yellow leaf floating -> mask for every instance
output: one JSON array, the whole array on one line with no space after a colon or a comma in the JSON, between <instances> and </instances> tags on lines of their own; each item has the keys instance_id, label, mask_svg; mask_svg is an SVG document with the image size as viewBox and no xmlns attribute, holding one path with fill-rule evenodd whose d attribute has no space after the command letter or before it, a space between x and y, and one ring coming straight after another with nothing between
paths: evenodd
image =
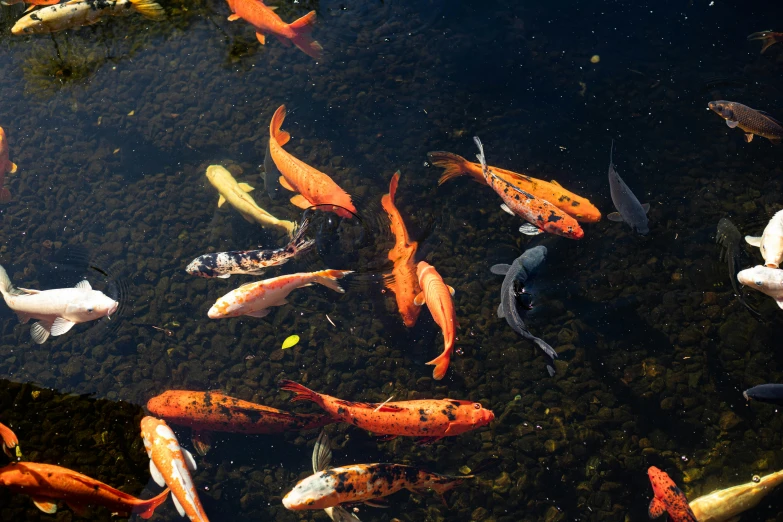
<instances>
[{"instance_id":1,"label":"yellow leaf floating","mask_svg":"<svg viewBox=\"0 0 783 522\"><path fill-rule=\"evenodd\" d=\"M23 458L22 452L20 446L17 445L15 449L15 453L17 458Z\"/></svg>"},{"instance_id":2,"label":"yellow leaf floating","mask_svg":"<svg viewBox=\"0 0 783 522\"><path fill-rule=\"evenodd\" d=\"M298 335L295 334L290 336L286 339L285 340L282 345L282 349L286 349L290 348L294 346L299 342L300 338Z\"/></svg>"},{"instance_id":3,"label":"yellow leaf floating","mask_svg":"<svg viewBox=\"0 0 783 522\"><path fill-rule=\"evenodd\" d=\"M466 475L468 474L472 471L471 468L465 465L463 465L463 466L459 468L460 473L464 474L462 475Z\"/></svg>"}]
</instances>

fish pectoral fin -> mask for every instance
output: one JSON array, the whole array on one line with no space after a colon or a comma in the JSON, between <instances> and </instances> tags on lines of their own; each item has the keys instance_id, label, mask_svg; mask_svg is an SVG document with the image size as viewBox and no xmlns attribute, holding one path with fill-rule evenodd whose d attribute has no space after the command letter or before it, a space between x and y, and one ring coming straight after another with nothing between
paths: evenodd
<instances>
[{"instance_id":1,"label":"fish pectoral fin","mask_svg":"<svg viewBox=\"0 0 783 522\"><path fill-rule=\"evenodd\" d=\"M29 289L25 288L17 287L17 290L21 291L27 294L37 294L41 292L40 290Z\"/></svg>"},{"instance_id":2,"label":"fish pectoral fin","mask_svg":"<svg viewBox=\"0 0 783 522\"><path fill-rule=\"evenodd\" d=\"M726 120L725 120L728 127L732 128L736 128L738 126L739 122L734 120L730 120L728 119Z\"/></svg>"},{"instance_id":3,"label":"fish pectoral fin","mask_svg":"<svg viewBox=\"0 0 783 522\"><path fill-rule=\"evenodd\" d=\"M390 441L395 439L399 436L397 435L392 434L389 434L385 435L381 435L377 437L378 442L379 441Z\"/></svg>"},{"instance_id":4,"label":"fish pectoral fin","mask_svg":"<svg viewBox=\"0 0 783 522\"><path fill-rule=\"evenodd\" d=\"M241 19L241 16L240 16L236 14L232 14L228 16L227 20L231 22L236 21Z\"/></svg>"},{"instance_id":5,"label":"fish pectoral fin","mask_svg":"<svg viewBox=\"0 0 783 522\"><path fill-rule=\"evenodd\" d=\"M50 329L50 334L53 336L59 336L64 334L68 332L76 323L61 317L57 317L53 322Z\"/></svg>"},{"instance_id":6,"label":"fish pectoral fin","mask_svg":"<svg viewBox=\"0 0 783 522\"><path fill-rule=\"evenodd\" d=\"M428 445L433 443L442 438L443 437L437 437L434 436L430 437L422 437L416 438L416 444L421 445Z\"/></svg>"},{"instance_id":7,"label":"fish pectoral fin","mask_svg":"<svg viewBox=\"0 0 783 522\"><path fill-rule=\"evenodd\" d=\"M86 279L81 281L75 285L75 288L81 289L92 290L92 288L89 282Z\"/></svg>"},{"instance_id":8,"label":"fish pectoral fin","mask_svg":"<svg viewBox=\"0 0 783 522\"><path fill-rule=\"evenodd\" d=\"M220 208L225 204L226 200L226 198L222 195L219 196L218 204L217 204L219 209Z\"/></svg>"},{"instance_id":9,"label":"fish pectoral fin","mask_svg":"<svg viewBox=\"0 0 783 522\"><path fill-rule=\"evenodd\" d=\"M497 264L490 267L490 271L492 274L501 275L506 275L510 269L512 265L504 264Z\"/></svg>"},{"instance_id":10,"label":"fish pectoral fin","mask_svg":"<svg viewBox=\"0 0 783 522\"><path fill-rule=\"evenodd\" d=\"M245 313L244 315L257 318L262 318L266 316L271 312L271 308L267 308L265 309L253 312Z\"/></svg>"},{"instance_id":11,"label":"fish pectoral fin","mask_svg":"<svg viewBox=\"0 0 783 522\"><path fill-rule=\"evenodd\" d=\"M520 226L519 230L522 234L532 236L537 235L543 233L540 229L534 225L529 223L527 223Z\"/></svg>"},{"instance_id":12,"label":"fish pectoral fin","mask_svg":"<svg viewBox=\"0 0 783 522\"><path fill-rule=\"evenodd\" d=\"M52 322L40 321L35 323L31 326L30 333L31 337L35 343L39 344L43 344L47 340L50 335L50 330L52 326Z\"/></svg>"},{"instance_id":13,"label":"fish pectoral fin","mask_svg":"<svg viewBox=\"0 0 783 522\"><path fill-rule=\"evenodd\" d=\"M157 485L162 487L166 485L165 480L162 474L158 469L154 462L150 458L149 468L151 476Z\"/></svg>"},{"instance_id":14,"label":"fish pectoral fin","mask_svg":"<svg viewBox=\"0 0 783 522\"><path fill-rule=\"evenodd\" d=\"M550 183L555 186L562 188L562 187L557 181L553 180L551 180Z\"/></svg>"},{"instance_id":15,"label":"fish pectoral fin","mask_svg":"<svg viewBox=\"0 0 783 522\"><path fill-rule=\"evenodd\" d=\"M781 145L781 138L768 138L769 142L773 145L777 146Z\"/></svg>"},{"instance_id":16,"label":"fish pectoral fin","mask_svg":"<svg viewBox=\"0 0 783 522\"><path fill-rule=\"evenodd\" d=\"M755 247L760 247L761 243L761 237L747 236L745 236L745 239L748 244Z\"/></svg>"},{"instance_id":17,"label":"fish pectoral fin","mask_svg":"<svg viewBox=\"0 0 783 522\"><path fill-rule=\"evenodd\" d=\"M10 164L10 168L8 172L10 174L14 174L17 172L18 168L18 167L15 163L11 162L9 162Z\"/></svg>"},{"instance_id":18,"label":"fish pectoral fin","mask_svg":"<svg viewBox=\"0 0 783 522\"><path fill-rule=\"evenodd\" d=\"M511 215L515 215L513 211L504 203L505 204L501 204L500 207L503 211Z\"/></svg>"},{"instance_id":19,"label":"fish pectoral fin","mask_svg":"<svg viewBox=\"0 0 783 522\"><path fill-rule=\"evenodd\" d=\"M420 292L414 299L414 305L418 306L422 306L425 302L424 292Z\"/></svg>"},{"instance_id":20,"label":"fish pectoral fin","mask_svg":"<svg viewBox=\"0 0 783 522\"><path fill-rule=\"evenodd\" d=\"M258 41L261 45L265 45L266 42L265 35L259 32L256 32L255 34Z\"/></svg>"},{"instance_id":21,"label":"fish pectoral fin","mask_svg":"<svg viewBox=\"0 0 783 522\"><path fill-rule=\"evenodd\" d=\"M752 142L754 135L751 133L747 133L743 136L747 144L748 143Z\"/></svg>"},{"instance_id":22,"label":"fish pectoral fin","mask_svg":"<svg viewBox=\"0 0 783 522\"><path fill-rule=\"evenodd\" d=\"M178 499L173 495L171 495L171 498L177 510L181 517L185 517L186 515L185 511Z\"/></svg>"},{"instance_id":23,"label":"fish pectoral fin","mask_svg":"<svg viewBox=\"0 0 783 522\"><path fill-rule=\"evenodd\" d=\"M279 178L279 182L281 186L287 190L294 192L296 192L296 190L288 181L284 176L280 176Z\"/></svg>"},{"instance_id":24,"label":"fish pectoral fin","mask_svg":"<svg viewBox=\"0 0 783 522\"><path fill-rule=\"evenodd\" d=\"M363 502L365 505L376 508L387 509L390 507L388 501L382 498L377 498L375 499L371 499Z\"/></svg>"},{"instance_id":25,"label":"fish pectoral fin","mask_svg":"<svg viewBox=\"0 0 783 522\"><path fill-rule=\"evenodd\" d=\"M452 287L448 285L447 286L447 287L449 290L451 296L454 296L455 294L455 289Z\"/></svg>"},{"instance_id":26,"label":"fish pectoral fin","mask_svg":"<svg viewBox=\"0 0 783 522\"><path fill-rule=\"evenodd\" d=\"M650 204L648 203L644 203L646 204L642 204L642 207L646 214L647 213L648 213L650 209Z\"/></svg>"},{"instance_id":27,"label":"fish pectoral fin","mask_svg":"<svg viewBox=\"0 0 783 522\"><path fill-rule=\"evenodd\" d=\"M211 432L205 431L193 431L191 440L194 447L199 455L205 456L211 448L212 444L212 436Z\"/></svg>"},{"instance_id":28,"label":"fish pectoral fin","mask_svg":"<svg viewBox=\"0 0 783 522\"><path fill-rule=\"evenodd\" d=\"M653 498L650 503L648 509L648 514L650 518L658 518L666 512L665 504L664 506L663 502L656 498Z\"/></svg>"},{"instance_id":29,"label":"fish pectoral fin","mask_svg":"<svg viewBox=\"0 0 783 522\"><path fill-rule=\"evenodd\" d=\"M781 309L783 309L783 299L776 299L776 302Z\"/></svg>"},{"instance_id":30,"label":"fish pectoral fin","mask_svg":"<svg viewBox=\"0 0 783 522\"><path fill-rule=\"evenodd\" d=\"M622 216L617 212L612 212L607 215L607 219L611 221L618 222L622 222L623 220Z\"/></svg>"},{"instance_id":31,"label":"fish pectoral fin","mask_svg":"<svg viewBox=\"0 0 783 522\"><path fill-rule=\"evenodd\" d=\"M66 500L66 503L71 510L77 515L84 518L87 514L88 506L84 504L71 500Z\"/></svg>"},{"instance_id":32,"label":"fish pectoral fin","mask_svg":"<svg viewBox=\"0 0 783 522\"><path fill-rule=\"evenodd\" d=\"M34 496L32 497L34 505L40 510L45 513L50 514L55 514L57 511L57 506L56 502L52 499L45 497Z\"/></svg>"},{"instance_id":33,"label":"fish pectoral fin","mask_svg":"<svg viewBox=\"0 0 783 522\"><path fill-rule=\"evenodd\" d=\"M193 471L197 470L197 465L193 456L187 449L181 448L181 451L185 460L186 465L189 470Z\"/></svg>"},{"instance_id":34,"label":"fish pectoral fin","mask_svg":"<svg viewBox=\"0 0 783 522\"><path fill-rule=\"evenodd\" d=\"M230 274L222 274L216 277L220 278L224 278L225 279L230 277L232 275Z\"/></svg>"},{"instance_id":35,"label":"fish pectoral fin","mask_svg":"<svg viewBox=\"0 0 783 522\"><path fill-rule=\"evenodd\" d=\"M246 183L239 183L238 186L240 189L247 193L248 193L254 190L254 187L253 187Z\"/></svg>"},{"instance_id":36,"label":"fish pectoral fin","mask_svg":"<svg viewBox=\"0 0 783 522\"><path fill-rule=\"evenodd\" d=\"M502 302L499 306L498 304L497 314L498 318L505 318L505 311L504 313Z\"/></svg>"},{"instance_id":37,"label":"fish pectoral fin","mask_svg":"<svg viewBox=\"0 0 783 522\"><path fill-rule=\"evenodd\" d=\"M32 317L29 315L25 313L21 312L17 312L17 317L21 324L26 324Z\"/></svg>"},{"instance_id":38,"label":"fish pectoral fin","mask_svg":"<svg viewBox=\"0 0 783 522\"><path fill-rule=\"evenodd\" d=\"M32 4L22 13L25 14L33 10L38 6L34 4Z\"/></svg>"},{"instance_id":39,"label":"fish pectoral fin","mask_svg":"<svg viewBox=\"0 0 783 522\"><path fill-rule=\"evenodd\" d=\"M307 209L313 206L310 201L308 201L305 197L299 194L290 199L290 202L294 205L302 209Z\"/></svg>"}]
</instances>

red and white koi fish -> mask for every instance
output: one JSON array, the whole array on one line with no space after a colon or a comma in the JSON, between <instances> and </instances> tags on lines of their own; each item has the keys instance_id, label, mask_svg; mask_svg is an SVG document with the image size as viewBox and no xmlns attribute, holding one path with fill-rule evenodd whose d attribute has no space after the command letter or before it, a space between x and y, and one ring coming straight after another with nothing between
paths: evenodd
<instances>
[{"instance_id":1,"label":"red and white koi fish","mask_svg":"<svg viewBox=\"0 0 783 522\"><path fill-rule=\"evenodd\" d=\"M181 448L175 435L168 425L163 421L146 415L141 422L141 429L144 445L150 460L150 472L154 481L161 486L167 485L171 490L174 503L177 510L182 517L186 516L193 522L208 522L189 471L196 469L196 464L192 454L185 449Z\"/></svg>"},{"instance_id":2,"label":"red and white koi fish","mask_svg":"<svg viewBox=\"0 0 783 522\"><path fill-rule=\"evenodd\" d=\"M654 466L648 468L648 475L653 489L654 497L649 505L648 512L650 518L657 518L667 512L671 522L697 522L697 519L690 507L684 493L679 489L671 478L665 472Z\"/></svg>"}]
</instances>

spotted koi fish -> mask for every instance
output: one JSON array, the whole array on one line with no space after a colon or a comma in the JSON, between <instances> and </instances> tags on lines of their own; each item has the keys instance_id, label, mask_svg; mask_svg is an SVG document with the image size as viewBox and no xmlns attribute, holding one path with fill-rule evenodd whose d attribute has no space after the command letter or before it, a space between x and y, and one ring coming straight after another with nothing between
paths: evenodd
<instances>
[{"instance_id":1,"label":"spotted koi fish","mask_svg":"<svg viewBox=\"0 0 783 522\"><path fill-rule=\"evenodd\" d=\"M233 251L205 254L194 259L185 269L188 274L206 278L228 278L233 274L262 275L268 268L281 265L285 263L311 248L315 244L314 240L305 239L304 235L308 226L308 221L304 220L291 240L286 247L272 250Z\"/></svg>"},{"instance_id":2,"label":"spotted koi fish","mask_svg":"<svg viewBox=\"0 0 783 522\"><path fill-rule=\"evenodd\" d=\"M549 182L507 170L495 167L489 167L492 173L509 184L551 203L567 214L581 222L598 222L601 218L601 213L588 199L580 196L566 189L554 180ZM440 151L428 152L428 157L433 165L443 168L445 173L438 180L439 185L459 176L466 175L477 182L487 185L481 164L471 162L456 154Z\"/></svg>"},{"instance_id":3,"label":"spotted koi fish","mask_svg":"<svg viewBox=\"0 0 783 522\"><path fill-rule=\"evenodd\" d=\"M208 522L189 471L196 469L196 464L192 454L185 449L181 448L175 435L166 422L147 415L141 422L141 432L145 448L150 459L150 472L154 481L161 486L167 485L171 489L173 502L180 516L186 516L193 522Z\"/></svg>"},{"instance_id":4,"label":"spotted koi fish","mask_svg":"<svg viewBox=\"0 0 783 522\"><path fill-rule=\"evenodd\" d=\"M20 18L11 29L12 34L16 35L39 34L46 34L93 24L100 22L104 16L124 16L136 12L149 19L156 20L162 19L165 15L161 6L152 0L72 0L67 2L40 8Z\"/></svg>"},{"instance_id":5,"label":"spotted koi fish","mask_svg":"<svg viewBox=\"0 0 783 522\"><path fill-rule=\"evenodd\" d=\"M494 413L490 410L484 409L480 403L450 399L433 399L389 402L377 404L347 401L313 391L293 381L283 380L280 384L281 389L295 394L291 401L310 401L316 403L333 418L371 432L377 435L419 437L419 443L432 443L444 437L459 435L489 424L494 418Z\"/></svg>"},{"instance_id":6,"label":"spotted koi fish","mask_svg":"<svg viewBox=\"0 0 783 522\"><path fill-rule=\"evenodd\" d=\"M387 257L394 263L391 276L384 278L385 286L394 292L399 312L406 327L412 328L415 324L422 308L414 304L415 297L421 291L416 273L416 267L414 259L418 243L410 240L403 220L394 202L400 175L399 171L394 174L390 183L389 193L382 197L381 203L389 218L391 230L395 237L395 243Z\"/></svg>"},{"instance_id":7,"label":"spotted koi fish","mask_svg":"<svg viewBox=\"0 0 783 522\"><path fill-rule=\"evenodd\" d=\"M137 513L144 519L150 518L154 513L155 509L165 501L169 493L168 488L153 498L146 500L139 499L95 479L72 470L54 465L25 462L19 462L0 468L0 485L8 488L13 491L31 496L36 507L45 513L52 514L57 513L57 500L63 500L78 515L84 516L88 506L93 505L102 506L123 517L127 517L132 513Z\"/></svg>"},{"instance_id":8,"label":"spotted koi fish","mask_svg":"<svg viewBox=\"0 0 783 522\"><path fill-rule=\"evenodd\" d=\"M300 481L283 499L283 505L290 510L307 510L324 509L345 504L366 502L387 496L406 488L411 492L424 493L432 489L445 501L444 494L473 475L458 477L436 474L415 467L388 463L375 464L360 464L334 468L318 472Z\"/></svg>"},{"instance_id":9,"label":"spotted koi fish","mask_svg":"<svg viewBox=\"0 0 783 522\"><path fill-rule=\"evenodd\" d=\"M535 235L545 232L573 239L581 239L584 235L582 228L575 219L548 201L535 196L529 192L503 179L491 169L487 165L483 147L478 137L473 138L479 149L477 157L481 163L484 180L500 196L504 203L501 208L509 214L518 216L529 222L518 229L525 235Z\"/></svg>"},{"instance_id":10,"label":"spotted koi fish","mask_svg":"<svg viewBox=\"0 0 783 522\"><path fill-rule=\"evenodd\" d=\"M648 475L653 489L654 497L649 505L648 512L650 518L657 518L667 512L671 522L697 522L697 519L690 507L684 493L679 489L671 478L664 472L655 466L651 466L648 470Z\"/></svg>"},{"instance_id":11,"label":"spotted koi fish","mask_svg":"<svg viewBox=\"0 0 783 522\"><path fill-rule=\"evenodd\" d=\"M220 393L178 390L170 390L150 399L147 404L147 409L155 416L173 424L191 427L193 431L193 444L200 455L205 455L210 447L211 432L222 432L252 434L272 434L290 431L318 428L337 421L326 415L304 414L291 413L224 395Z\"/></svg>"},{"instance_id":12,"label":"spotted koi fish","mask_svg":"<svg viewBox=\"0 0 783 522\"><path fill-rule=\"evenodd\" d=\"M458 325L452 297L456 291L450 286L446 285L439 273L428 263L421 261L417 266L417 275L422 291L414 298L414 305L421 306L426 303L434 321L441 328L444 339L444 350L438 357L426 363L428 365L434 365L433 374L433 379L441 381L447 372L450 363L450 359L453 352L456 335L456 329Z\"/></svg>"},{"instance_id":13,"label":"spotted koi fish","mask_svg":"<svg viewBox=\"0 0 783 522\"><path fill-rule=\"evenodd\" d=\"M2 439L2 449L5 454L10 458L15 458L13 451L18 445L18 439L14 432L4 424L0 423L0 439Z\"/></svg>"}]
</instances>

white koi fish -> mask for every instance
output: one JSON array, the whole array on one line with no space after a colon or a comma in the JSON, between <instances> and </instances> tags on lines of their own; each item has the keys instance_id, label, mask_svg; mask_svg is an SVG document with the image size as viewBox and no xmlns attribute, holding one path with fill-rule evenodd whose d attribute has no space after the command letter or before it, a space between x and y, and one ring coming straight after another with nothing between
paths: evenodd
<instances>
[{"instance_id":1,"label":"white koi fish","mask_svg":"<svg viewBox=\"0 0 783 522\"><path fill-rule=\"evenodd\" d=\"M189 471L196 469L196 463L191 453L185 449L181 448L175 435L168 425L162 420L147 415L141 422L141 429L144 445L150 460L150 472L154 481L161 486L167 485L170 489L175 506L181 517L187 516L192 522L208 522Z\"/></svg>"},{"instance_id":2,"label":"white koi fish","mask_svg":"<svg viewBox=\"0 0 783 522\"><path fill-rule=\"evenodd\" d=\"M742 270L737 274L737 278L740 283L759 291L773 298L781 309L783 309L783 270L759 265L754 267Z\"/></svg>"},{"instance_id":3,"label":"white koi fish","mask_svg":"<svg viewBox=\"0 0 783 522\"><path fill-rule=\"evenodd\" d=\"M761 477L757 482L752 482L716 491L698 498L689 503L691 509L699 522L728 522L737 519L741 513L754 507L769 493L783 482L783 470Z\"/></svg>"},{"instance_id":4,"label":"white koi fish","mask_svg":"<svg viewBox=\"0 0 783 522\"><path fill-rule=\"evenodd\" d=\"M46 34L97 23L105 16L122 16L137 12L146 18L158 20L164 17L164 12L161 6L152 0L72 0L68 2L52 5L30 12L17 21L11 30L13 35Z\"/></svg>"},{"instance_id":5,"label":"white koi fish","mask_svg":"<svg viewBox=\"0 0 783 522\"><path fill-rule=\"evenodd\" d=\"M33 318L41 320L32 325L30 331L33 341L39 344L44 343L50 335L57 336L65 334L76 324L91 321L105 316L108 317L118 309L118 303L101 292L92 289L87 279L82 281L73 288L38 290L14 288L4 268L0 265L0 291L6 303L17 315L23 325Z\"/></svg>"},{"instance_id":6,"label":"white koi fish","mask_svg":"<svg viewBox=\"0 0 783 522\"><path fill-rule=\"evenodd\" d=\"M770 268L779 268L780 263L783 262L783 210L776 213L769 221L760 237L746 236L745 239L748 244L755 247L759 247L766 266Z\"/></svg>"}]
</instances>

